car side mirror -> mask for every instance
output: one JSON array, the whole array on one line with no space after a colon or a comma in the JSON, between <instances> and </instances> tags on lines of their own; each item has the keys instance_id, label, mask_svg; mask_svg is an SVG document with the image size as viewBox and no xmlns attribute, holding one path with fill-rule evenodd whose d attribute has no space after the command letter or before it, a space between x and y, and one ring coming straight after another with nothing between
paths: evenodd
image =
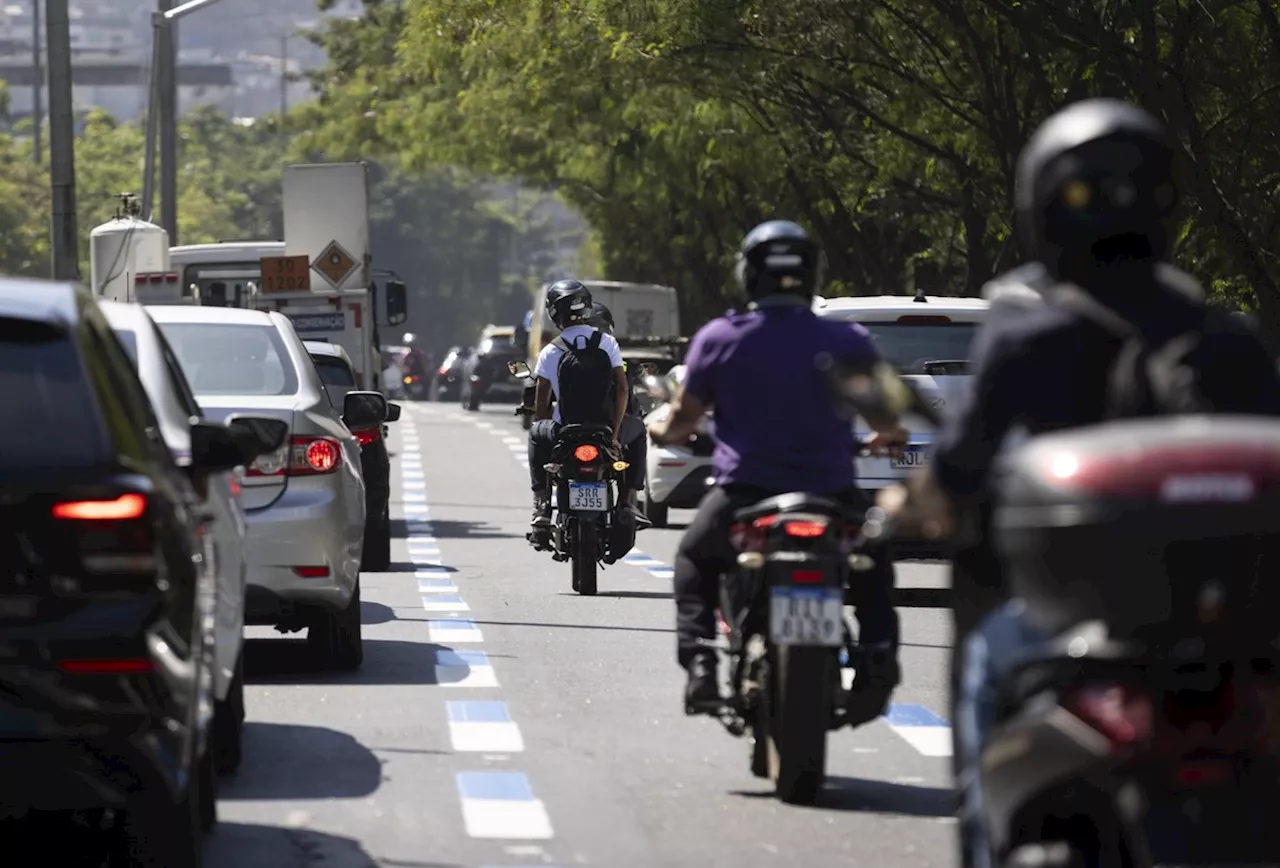
<instances>
[{"instance_id":1,"label":"car side mirror","mask_svg":"<svg viewBox=\"0 0 1280 868\"><path fill-rule=\"evenodd\" d=\"M249 416L231 418L226 424L241 451L242 463L247 466L259 457L275 452L283 446L288 434L289 428L287 423L277 419Z\"/></svg>"},{"instance_id":2,"label":"car side mirror","mask_svg":"<svg viewBox=\"0 0 1280 868\"><path fill-rule=\"evenodd\" d=\"M398 280L388 280L385 286L387 321L389 325L400 325L407 319L407 289L404 283Z\"/></svg>"},{"instance_id":3,"label":"car side mirror","mask_svg":"<svg viewBox=\"0 0 1280 868\"><path fill-rule=\"evenodd\" d=\"M387 414L384 420L386 422L396 422L401 418L402 410L399 405L388 403L387 408Z\"/></svg>"},{"instance_id":4,"label":"car side mirror","mask_svg":"<svg viewBox=\"0 0 1280 868\"><path fill-rule=\"evenodd\" d=\"M208 474L231 470L246 463L241 443L228 427L222 424L206 422L198 422L191 425L191 466L193 470Z\"/></svg>"},{"instance_id":5,"label":"car side mirror","mask_svg":"<svg viewBox=\"0 0 1280 868\"><path fill-rule=\"evenodd\" d=\"M384 422L387 418L389 405L384 396L377 392L369 391L350 391L344 397L342 420L351 431L362 431L371 429Z\"/></svg>"},{"instance_id":6,"label":"car side mirror","mask_svg":"<svg viewBox=\"0 0 1280 868\"><path fill-rule=\"evenodd\" d=\"M527 379L531 377L532 373L527 363L520 361L509 361L506 366L510 374L517 379Z\"/></svg>"}]
</instances>

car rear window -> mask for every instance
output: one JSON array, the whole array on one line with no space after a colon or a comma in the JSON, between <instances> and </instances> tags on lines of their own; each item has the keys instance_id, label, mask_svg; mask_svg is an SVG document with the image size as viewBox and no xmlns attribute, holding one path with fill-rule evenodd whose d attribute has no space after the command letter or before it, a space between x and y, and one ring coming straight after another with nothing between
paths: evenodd
<instances>
[{"instance_id":1,"label":"car rear window","mask_svg":"<svg viewBox=\"0 0 1280 868\"><path fill-rule=\"evenodd\" d=\"M211 323L160 323L160 328L176 355L193 392L197 395L235 395L258 396L297 394L298 378L284 342L276 328L270 325Z\"/></svg>"},{"instance_id":2,"label":"car rear window","mask_svg":"<svg viewBox=\"0 0 1280 868\"><path fill-rule=\"evenodd\" d=\"M967 361L979 322L876 322L860 321L872 336L882 357L903 374L925 374L924 363L937 361ZM857 316L845 314L837 318L848 321L859 321Z\"/></svg>"},{"instance_id":3,"label":"car rear window","mask_svg":"<svg viewBox=\"0 0 1280 868\"><path fill-rule=\"evenodd\" d=\"M113 327L113 331L128 354L135 367L138 368L137 334L134 330Z\"/></svg>"},{"instance_id":4,"label":"car rear window","mask_svg":"<svg viewBox=\"0 0 1280 868\"><path fill-rule=\"evenodd\" d=\"M356 384L353 373L346 363L338 358L314 355L312 356L324 386L331 387L355 388Z\"/></svg>"},{"instance_id":5,"label":"car rear window","mask_svg":"<svg viewBox=\"0 0 1280 868\"><path fill-rule=\"evenodd\" d=\"M107 453L105 433L95 411L96 406L73 343L65 335L43 324L26 320L0 318L0 389L7 417L13 424L0 425L0 478L28 477L33 470L64 469L90 467L101 463Z\"/></svg>"}]
</instances>

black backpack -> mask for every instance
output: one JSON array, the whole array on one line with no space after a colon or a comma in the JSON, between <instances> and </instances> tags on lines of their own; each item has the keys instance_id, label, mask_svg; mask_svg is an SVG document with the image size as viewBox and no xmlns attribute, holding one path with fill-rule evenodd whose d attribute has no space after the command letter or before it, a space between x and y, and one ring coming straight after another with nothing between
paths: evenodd
<instances>
[{"instance_id":1,"label":"black backpack","mask_svg":"<svg viewBox=\"0 0 1280 868\"><path fill-rule=\"evenodd\" d=\"M559 404L562 424L613 425L614 367L609 356L601 347L602 333L597 330L580 346L572 345L562 337L557 337L552 343L564 351L558 363L558 393L556 397Z\"/></svg>"},{"instance_id":2,"label":"black backpack","mask_svg":"<svg viewBox=\"0 0 1280 868\"><path fill-rule=\"evenodd\" d=\"M1110 370L1104 419L1109 420L1141 416L1186 414L1212 411L1213 407L1205 398L1200 387L1200 372L1193 358L1202 343L1209 311L1201 303L1191 307L1195 314L1191 328L1154 344L1137 326L1080 288L1069 285L1056 288L1051 295L1052 303L1077 313L1100 326L1118 341L1118 349Z\"/></svg>"}]
</instances>

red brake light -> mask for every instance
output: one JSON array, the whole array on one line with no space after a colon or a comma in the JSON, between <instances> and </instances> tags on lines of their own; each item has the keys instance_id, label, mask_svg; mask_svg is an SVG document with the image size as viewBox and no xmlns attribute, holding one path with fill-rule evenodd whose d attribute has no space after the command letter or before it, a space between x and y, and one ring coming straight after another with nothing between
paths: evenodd
<instances>
[{"instance_id":1,"label":"red brake light","mask_svg":"<svg viewBox=\"0 0 1280 868\"><path fill-rule=\"evenodd\" d=\"M55 504L52 509L53 518L75 520L130 520L140 518L146 510L147 502L145 496L138 494L125 494L113 500L75 501Z\"/></svg>"},{"instance_id":2,"label":"red brake light","mask_svg":"<svg viewBox=\"0 0 1280 868\"><path fill-rule=\"evenodd\" d=\"M365 431L360 431L354 432L358 440L361 447L367 446L375 442L380 439L381 433L379 427Z\"/></svg>"},{"instance_id":3,"label":"red brake light","mask_svg":"<svg viewBox=\"0 0 1280 868\"><path fill-rule=\"evenodd\" d=\"M597 447L588 444L584 444L577 447L574 452L575 458L581 462L590 462L596 460L599 455L599 451Z\"/></svg>"},{"instance_id":4,"label":"red brake light","mask_svg":"<svg viewBox=\"0 0 1280 868\"><path fill-rule=\"evenodd\" d=\"M1079 689L1068 696L1063 704L1072 713L1107 737L1115 748L1123 747L1149 738L1152 732L1154 708L1150 697L1145 693L1127 686L1094 684Z\"/></svg>"},{"instance_id":5,"label":"red brake light","mask_svg":"<svg viewBox=\"0 0 1280 868\"><path fill-rule=\"evenodd\" d=\"M323 578L329 576L329 570L328 566L294 566L293 571L302 578Z\"/></svg>"},{"instance_id":6,"label":"red brake light","mask_svg":"<svg viewBox=\"0 0 1280 868\"><path fill-rule=\"evenodd\" d=\"M341 445L336 439L319 436L292 436L289 442L273 453L259 457L246 471L246 477L268 477L313 475L334 472L340 467L342 456Z\"/></svg>"},{"instance_id":7,"label":"red brake light","mask_svg":"<svg viewBox=\"0 0 1280 868\"><path fill-rule=\"evenodd\" d=\"M823 582L823 572L819 570L796 570L792 572L792 580L794 583L809 584L818 584Z\"/></svg>"},{"instance_id":8,"label":"red brake light","mask_svg":"<svg viewBox=\"0 0 1280 868\"><path fill-rule=\"evenodd\" d=\"M341 460L341 452L339 446L334 442L327 439L317 438L306 444L303 454L307 469L315 473L326 473L335 469Z\"/></svg>"},{"instance_id":9,"label":"red brake light","mask_svg":"<svg viewBox=\"0 0 1280 868\"><path fill-rule=\"evenodd\" d=\"M791 520L784 523L784 530L788 536L803 538L814 538L822 536L825 532L827 527L827 522L810 520Z\"/></svg>"},{"instance_id":10,"label":"red brake light","mask_svg":"<svg viewBox=\"0 0 1280 868\"><path fill-rule=\"evenodd\" d=\"M154 670L154 663L148 658L120 658L118 659L79 659L59 661L58 666L60 670L68 674L109 675L145 674Z\"/></svg>"}]
</instances>

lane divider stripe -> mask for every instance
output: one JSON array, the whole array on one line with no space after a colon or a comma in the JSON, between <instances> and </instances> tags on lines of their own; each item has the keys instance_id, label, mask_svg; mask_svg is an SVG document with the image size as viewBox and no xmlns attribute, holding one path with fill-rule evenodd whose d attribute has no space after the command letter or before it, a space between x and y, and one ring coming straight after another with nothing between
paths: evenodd
<instances>
[{"instance_id":1,"label":"lane divider stripe","mask_svg":"<svg viewBox=\"0 0 1280 868\"><path fill-rule=\"evenodd\" d=\"M461 798L464 821L468 834L476 838L521 839L549 839L554 835L543 803L535 798L526 775L513 772L461 772L456 777L458 791Z\"/></svg>"}]
</instances>

